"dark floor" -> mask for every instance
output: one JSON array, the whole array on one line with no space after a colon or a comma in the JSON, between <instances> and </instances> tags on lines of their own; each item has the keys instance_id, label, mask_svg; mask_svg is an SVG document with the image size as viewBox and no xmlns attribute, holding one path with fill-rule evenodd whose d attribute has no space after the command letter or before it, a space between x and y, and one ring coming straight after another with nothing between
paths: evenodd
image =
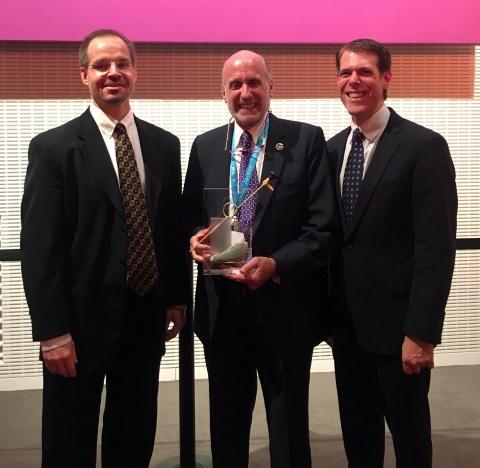
<instances>
[{"instance_id":1,"label":"dark floor","mask_svg":"<svg viewBox=\"0 0 480 468\"><path fill-rule=\"evenodd\" d=\"M480 468L480 366L437 367L432 373L431 404L435 468ZM40 427L41 391L16 391L12 392L0 392L0 468L31 468L40 466ZM340 432L333 373L318 373L312 374L310 412L311 442L314 467L335 468L346 467ZM175 466L174 457L178 456L178 384L174 382L160 384L158 428L155 448L151 468ZM207 381L201 380L196 382L196 448L199 462L205 467L207 463L209 452ZM260 397L255 411L251 439L250 468L269 468L268 442L262 401ZM390 439L388 440L385 467L394 468L393 456Z\"/></svg>"}]
</instances>

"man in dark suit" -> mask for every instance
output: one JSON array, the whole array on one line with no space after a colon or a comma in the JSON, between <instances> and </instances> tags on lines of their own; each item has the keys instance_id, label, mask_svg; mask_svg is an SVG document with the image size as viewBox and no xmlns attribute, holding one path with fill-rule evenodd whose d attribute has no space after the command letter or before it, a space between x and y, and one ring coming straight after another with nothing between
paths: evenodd
<instances>
[{"instance_id":1,"label":"man in dark suit","mask_svg":"<svg viewBox=\"0 0 480 468\"><path fill-rule=\"evenodd\" d=\"M33 339L41 342L41 352L44 365L42 451L42 467L95 467L97 435L101 393L106 378L106 393L102 439L102 467L147 467L152 453L156 426L156 409L160 359L165 350L164 341L175 337L184 322L183 304L188 300L188 278L178 212L181 186L179 142L175 136L134 116L130 108L129 99L136 80L136 57L134 45L123 34L110 30L100 30L87 35L80 47L81 80L89 89L92 99L90 107L79 117L61 126L38 135L31 142L22 208L22 268L25 290L32 321Z\"/></svg>"},{"instance_id":2,"label":"man in dark suit","mask_svg":"<svg viewBox=\"0 0 480 468\"><path fill-rule=\"evenodd\" d=\"M379 43L369 39L353 41L341 48L337 55L338 87L342 101L352 117L352 125L329 140L328 147L335 173L338 206L342 214L344 233L343 257L338 270L343 273L345 317L344 329L334 336L334 353L340 412L345 448L350 467L378 468L383 466L384 450L384 418L392 435L398 468L428 468L432 462L431 434L428 395L431 369L434 365L434 347L440 343L445 310L454 266L457 201L454 170L447 143L441 135L402 118L384 104L391 77L391 59L389 51Z\"/></svg>"},{"instance_id":3,"label":"man in dark suit","mask_svg":"<svg viewBox=\"0 0 480 468\"><path fill-rule=\"evenodd\" d=\"M309 374L313 348L329 331L326 327L327 264L334 245L333 233L338 226L323 132L320 128L303 123L278 119L268 111L273 84L264 58L250 51L240 51L231 56L224 64L222 76L222 95L234 120L233 125L220 127L197 137L193 144L184 189L184 210L193 258L199 263L196 295L195 322L196 332L203 343L209 377L211 442L214 468L244 468L248 466L249 434L257 387L257 371L262 385L269 429L271 463L273 467L311 467L308 421L308 394ZM208 188L230 188L231 197L241 183L235 175L247 151L242 140L245 136L253 141L258 159L252 166L253 177L260 182L270 175L273 191L261 189L256 196L251 232L241 231L252 240L253 258L241 268L239 273L222 276L203 276L202 264L204 251L208 251L208 241L201 242L208 230L204 225L203 189ZM243 201L255 190L250 184ZM242 215L240 211L238 223L241 230Z\"/></svg>"}]
</instances>

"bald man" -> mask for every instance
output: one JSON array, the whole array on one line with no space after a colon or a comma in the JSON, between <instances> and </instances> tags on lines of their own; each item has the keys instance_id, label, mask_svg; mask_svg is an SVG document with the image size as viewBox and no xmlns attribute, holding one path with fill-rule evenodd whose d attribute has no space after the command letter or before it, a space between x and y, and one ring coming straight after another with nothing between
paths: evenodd
<instances>
[{"instance_id":1,"label":"bald man","mask_svg":"<svg viewBox=\"0 0 480 468\"><path fill-rule=\"evenodd\" d=\"M193 258L199 264L195 308L195 330L203 344L209 377L211 439L214 468L248 468L249 434L257 387L257 372L263 389L269 431L271 467L311 467L308 420L308 385L313 348L329 333L328 318L325 306L327 290L327 265L337 238L338 225L323 133L320 127L276 118L269 109L274 84L264 57L250 51L239 51L226 60L223 68L221 94L234 120L232 125L217 128L197 137L193 144L184 189L184 212ZM229 188L231 200L237 205L255 190L255 183L263 180L274 173L273 190L261 189L254 198L254 217L246 237L251 237L253 258L235 275L203 276L203 253L210 247L202 239L207 232L202 201L204 188ZM249 152L246 141L250 141L256 158L250 165L248 188L242 199L238 200L242 157Z\"/></svg>"}]
</instances>

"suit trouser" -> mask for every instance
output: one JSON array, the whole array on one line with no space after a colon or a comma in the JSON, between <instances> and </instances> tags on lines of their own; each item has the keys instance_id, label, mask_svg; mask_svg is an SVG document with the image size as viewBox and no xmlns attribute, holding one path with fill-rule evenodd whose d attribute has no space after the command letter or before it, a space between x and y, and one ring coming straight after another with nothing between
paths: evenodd
<instances>
[{"instance_id":1,"label":"suit trouser","mask_svg":"<svg viewBox=\"0 0 480 468\"><path fill-rule=\"evenodd\" d=\"M400 355L390 356L372 355L361 352L353 341L335 340L334 347L335 371L344 444L350 468L381 468L384 464L385 434L385 420L389 428L393 441L397 468L429 468L432 464L431 428L428 395L430 380L430 370L423 368L419 375L408 375L403 372Z\"/></svg>"},{"instance_id":2,"label":"suit trouser","mask_svg":"<svg viewBox=\"0 0 480 468\"><path fill-rule=\"evenodd\" d=\"M67 378L52 374L44 367L44 378L42 428L42 468L94 468L96 464L97 436L101 397L105 377L105 407L103 415L102 446L102 468L147 468L152 454L156 428L158 377L162 349L161 342L162 330L155 330L147 314L156 313L147 307L148 303L135 298L129 292L128 305L129 315L119 349L107 369L97 370L88 370L80 353L78 357L77 378Z\"/></svg>"},{"instance_id":3,"label":"suit trouser","mask_svg":"<svg viewBox=\"0 0 480 468\"><path fill-rule=\"evenodd\" d=\"M226 334L226 330L216 329L216 334L221 336L204 347L209 380L211 444L214 468L248 468L250 430L257 389L257 371L260 381L264 397L269 435L269 444L271 464L272 468L309 468L311 464L308 417L308 398L310 371L313 348L307 348L295 350L283 356L279 356L265 348L262 324L251 320L248 327L244 328L240 337Z\"/></svg>"}]
</instances>

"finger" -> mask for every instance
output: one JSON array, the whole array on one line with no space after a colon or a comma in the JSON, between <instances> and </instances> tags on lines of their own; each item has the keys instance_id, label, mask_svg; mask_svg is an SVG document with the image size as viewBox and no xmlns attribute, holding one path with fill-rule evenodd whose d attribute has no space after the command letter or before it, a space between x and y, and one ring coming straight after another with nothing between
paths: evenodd
<instances>
[{"instance_id":1,"label":"finger","mask_svg":"<svg viewBox=\"0 0 480 468\"><path fill-rule=\"evenodd\" d=\"M166 331L165 337L165 341L169 341L177 336L178 332L179 333L181 326L175 323L175 322L171 322L173 323L173 326Z\"/></svg>"},{"instance_id":2,"label":"finger","mask_svg":"<svg viewBox=\"0 0 480 468\"><path fill-rule=\"evenodd\" d=\"M69 373L66 366L65 360L61 359L63 360L58 360L56 363L56 373L63 376L64 377L69 377Z\"/></svg>"},{"instance_id":3,"label":"finger","mask_svg":"<svg viewBox=\"0 0 480 468\"><path fill-rule=\"evenodd\" d=\"M69 357L71 358L66 359L65 363L65 367L67 375L65 376L72 377L76 377L77 373L76 372L76 368L75 363L74 356Z\"/></svg>"},{"instance_id":4,"label":"finger","mask_svg":"<svg viewBox=\"0 0 480 468\"><path fill-rule=\"evenodd\" d=\"M166 335L166 341L169 341L176 337L180 329L180 327L175 326L168 330L168 331Z\"/></svg>"},{"instance_id":5,"label":"finger","mask_svg":"<svg viewBox=\"0 0 480 468\"><path fill-rule=\"evenodd\" d=\"M244 265L240 268L240 273L245 274L243 275L248 276L251 272L256 270L258 268L259 264L259 259L255 257L254 257Z\"/></svg>"},{"instance_id":6,"label":"finger","mask_svg":"<svg viewBox=\"0 0 480 468\"><path fill-rule=\"evenodd\" d=\"M44 357L44 364L49 373L55 374L55 368L51 361L47 361Z\"/></svg>"},{"instance_id":7,"label":"finger","mask_svg":"<svg viewBox=\"0 0 480 468\"><path fill-rule=\"evenodd\" d=\"M166 323L165 332L165 341L169 341L170 340L175 336L174 333L174 322L168 319L167 319Z\"/></svg>"},{"instance_id":8,"label":"finger","mask_svg":"<svg viewBox=\"0 0 480 468\"><path fill-rule=\"evenodd\" d=\"M204 257L208 254L211 253L211 248L209 245L203 244L198 244L194 250L192 250L191 254L195 261L200 262L200 263L204 261Z\"/></svg>"},{"instance_id":9,"label":"finger","mask_svg":"<svg viewBox=\"0 0 480 468\"><path fill-rule=\"evenodd\" d=\"M77 364L78 363L78 359L76 353L76 349L74 345L73 346L73 351L72 349L73 356L73 360L74 364Z\"/></svg>"},{"instance_id":10,"label":"finger","mask_svg":"<svg viewBox=\"0 0 480 468\"><path fill-rule=\"evenodd\" d=\"M421 360L416 356L415 355L411 355L405 359L405 363L411 367L413 367L412 368L420 365L421 364Z\"/></svg>"},{"instance_id":11,"label":"finger","mask_svg":"<svg viewBox=\"0 0 480 468\"><path fill-rule=\"evenodd\" d=\"M222 274L225 278L230 280L240 282L244 282L246 278L242 273L232 273L224 271Z\"/></svg>"},{"instance_id":12,"label":"finger","mask_svg":"<svg viewBox=\"0 0 480 468\"><path fill-rule=\"evenodd\" d=\"M253 270L250 276L252 280L252 281L257 282L264 281L266 276L266 274L265 270L261 267L258 268Z\"/></svg>"},{"instance_id":13,"label":"finger","mask_svg":"<svg viewBox=\"0 0 480 468\"><path fill-rule=\"evenodd\" d=\"M250 290L254 291L258 289L261 285L262 283L257 280L256 280L251 277L250 277L245 280L246 287L247 286Z\"/></svg>"},{"instance_id":14,"label":"finger","mask_svg":"<svg viewBox=\"0 0 480 468\"><path fill-rule=\"evenodd\" d=\"M411 367L408 363L404 362L405 363L402 363L403 370L405 374L410 375L411 375L413 371Z\"/></svg>"},{"instance_id":15,"label":"finger","mask_svg":"<svg viewBox=\"0 0 480 468\"><path fill-rule=\"evenodd\" d=\"M58 359L53 349L49 351L45 352L44 351L43 356L45 365L47 368L51 373L55 374L59 373L58 364Z\"/></svg>"},{"instance_id":16,"label":"finger","mask_svg":"<svg viewBox=\"0 0 480 468\"><path fill-rule=\"evenodd\" d=\"M165 333L168 333L170 329L172 322L172 321L168 316L165 321Z\"/></svg>"},{"instance_id":17,"label":"finger","mask_svg":"<svg viewBox=\"0 0 480 468\"><path fill-rule=\"evenodd\" d=\"M202 263L203 262L203 258L197 254L196 255L195 251L192 251L191 255L193 260L196 262Z\"/></svg>"}]
</instances>

